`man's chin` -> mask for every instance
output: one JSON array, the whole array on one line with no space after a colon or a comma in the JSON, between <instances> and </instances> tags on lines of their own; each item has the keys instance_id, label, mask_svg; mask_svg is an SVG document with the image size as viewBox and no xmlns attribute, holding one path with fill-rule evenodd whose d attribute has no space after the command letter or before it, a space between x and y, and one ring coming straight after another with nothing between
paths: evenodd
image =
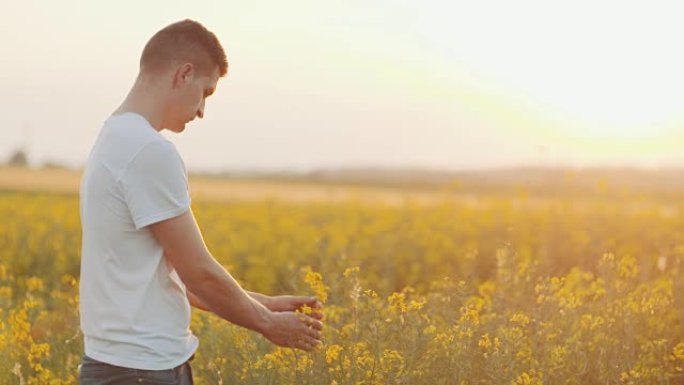
<instances>
[{"instance_id":1,"label":"man's chin","mask_svg":"<svg viewBox=\"0 0 684 385\"><path fill-rule=\"evenodd\" d=\"M184 131L185 129L186 124L184 123L181 124L168 127L169 130L175 133L180 133Z\"/></svg>"}]
</instances>

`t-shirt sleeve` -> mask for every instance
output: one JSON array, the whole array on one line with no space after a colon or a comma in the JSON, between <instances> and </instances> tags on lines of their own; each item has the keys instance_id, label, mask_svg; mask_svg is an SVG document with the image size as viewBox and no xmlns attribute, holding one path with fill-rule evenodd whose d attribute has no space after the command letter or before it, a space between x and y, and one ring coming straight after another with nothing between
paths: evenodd
<instances>
[{"instance_id":1,"label":"t-shirt sleeve","mask_svg":"<svg viewBox=\"0 0 684 385\"><path fill-rule=\"evenodd\" d=\"M128 207L136 228L139 229L154 223L178 216L189 209L191 200L189 195L187 177L185 166L172 143L163 141L146 144L130 163L121 176L120 181Z\"/></svg>"}]
</instances>

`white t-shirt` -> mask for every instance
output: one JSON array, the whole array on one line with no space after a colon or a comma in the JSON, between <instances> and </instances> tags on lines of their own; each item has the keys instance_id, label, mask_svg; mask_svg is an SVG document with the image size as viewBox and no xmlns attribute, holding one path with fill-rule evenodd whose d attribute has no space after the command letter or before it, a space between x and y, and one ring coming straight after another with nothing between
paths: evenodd
<instances>
[{"instance_id":1,"label":"white t-shirt","mask_svg":"<svg viewBox=\"0 0 684 385\"><path fill-rule=\"evenodd\" d=\"M198 340L189 329L191 312L185 286L164 256L163 249L147 226L154 223L180 215L190 208L186 169L175 147L151 126L143 116L133 113L111 116L103 125L88 159L81 182L80 201L82 232L82 252L80 286L80 314L86 355L96 360L123 367L152 370L169 369L181 364L191 357L198 346Z\"/></svg>"}]
</instances>

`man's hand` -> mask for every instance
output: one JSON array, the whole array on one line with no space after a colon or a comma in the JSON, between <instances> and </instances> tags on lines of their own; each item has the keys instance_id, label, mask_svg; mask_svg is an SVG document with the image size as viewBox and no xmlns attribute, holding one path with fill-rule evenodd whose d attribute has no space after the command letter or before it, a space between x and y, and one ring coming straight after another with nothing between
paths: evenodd
<instances>
[{"instance_id":1,"label":"man's hand","mask_svg":"<svg viewBox=\"0 0 684 385\"><path fill-rule=\"evenodd\" d=\"M253 298L270 310L276 312L291 311L304 310L305 306L311 309L310 315L318 320L322 320L323 316L321 312L322 304L316 297L308 296L295 296L291 295L271 296L249 291L247 293Z\"/></svg>"},{"instance_id":2,"label":"man's hand","mask_svg":"<svg viewBox=\"0 0 684 385\"><path fill-rule=\"evenodd\" d=\"M295 348L307 351L311 351L321 344L321 335L322 323L318 320L304 314L287 311L282 312L271 312L271 321L268 327L262 331L263 336L273 343L280 346Z\"/></svg>"},{"instance_id":3,"label":"man's hand","mask_svg":"<svg viewBox=\"0 0 684 385\"><path fill-rule=\"evenodd\" d=\"M305 306L312 309L311 316L317 319L322 319L322 315L320 311L322 304L316 297L286 295L270 297L266 305L270 310L278 312L302 310Z\"/></svg>"}]
</instances>

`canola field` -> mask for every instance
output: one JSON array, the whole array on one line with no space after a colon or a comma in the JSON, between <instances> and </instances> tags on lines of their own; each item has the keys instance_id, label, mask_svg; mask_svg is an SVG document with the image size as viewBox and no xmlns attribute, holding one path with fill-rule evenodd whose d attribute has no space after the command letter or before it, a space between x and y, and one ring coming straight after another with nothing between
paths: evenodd
<instances>
[{"instance_id":1,"label":"canola field","mask_svg":"<svg viewBox=\"0 0 684 385\"><path fill-rule=\"evenodd\" d=\"M684 384L684 203L672 198L617 197L609 195L532 198L524 196L484 196L472 201L446 199L425 204L407 202L387 205L351 200L328 202L292 202L273 200L211 202L195 200L193 209L211 252L247 289L272 294L316 294L324 303L324 346L311 353L274 347L257 334L231 325L208 313L193 309L192 329L201 341L193 366L196 384L513 384ZM80 235L77 194L0 191L0 384L75 384L83 345L78 323L78 290Z\"/></svg>"}]
</instances>

